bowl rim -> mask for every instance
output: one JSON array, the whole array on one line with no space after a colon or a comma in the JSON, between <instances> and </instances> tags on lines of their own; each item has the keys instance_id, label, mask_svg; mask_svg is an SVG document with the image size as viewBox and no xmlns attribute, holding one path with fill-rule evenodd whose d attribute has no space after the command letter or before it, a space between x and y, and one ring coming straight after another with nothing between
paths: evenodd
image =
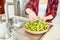
<instances>
[{"instance_id":1,"label":"bowl rim","mask_svg":"<svg viewBox=\"0 0 60 40\"><path fill-rule=\"evenodd\" d=\"M29 33L36 34L42 34L48 31L49 27L48 25L48 28L46 30L40 31L33 31L26 29L26 26L24 26L25 31Z\"/></svg>"}]
</instances>

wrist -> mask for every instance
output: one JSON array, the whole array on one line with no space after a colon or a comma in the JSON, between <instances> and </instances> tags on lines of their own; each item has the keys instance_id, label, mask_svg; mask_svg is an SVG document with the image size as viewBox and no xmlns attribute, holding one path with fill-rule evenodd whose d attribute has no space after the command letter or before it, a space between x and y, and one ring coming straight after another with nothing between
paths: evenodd
<instances>
[{"instance_id":1,"label":"wrist","mask_svg":"<svg viewBox=\"0 0 60 40\"><path fill-rule=\"evenodd\" d=\"M53 16L51 15L47 16L44 18L49 19L53 19Z\"/></svg>"}]
</instances>

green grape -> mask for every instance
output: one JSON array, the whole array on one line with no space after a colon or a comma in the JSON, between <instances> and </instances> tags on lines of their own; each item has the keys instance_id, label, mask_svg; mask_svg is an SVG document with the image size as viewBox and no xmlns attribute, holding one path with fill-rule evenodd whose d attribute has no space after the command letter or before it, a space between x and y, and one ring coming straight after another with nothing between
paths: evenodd
<instances>
[{"instance_id":1,"label":"green grape","mask_svg":"<svg viewBox=\"0 0 60 40\"><path fill-rule=\"evenodd\" d=\"M45 31L48 27L49 26L48 23L44 23L44 29Z\"/></svg>"},{"instance_id":2,"label":"green grape","mask_svg":"<svg viewBox=\"0 0 60 40\"><path fill-rule=\"evenodd\" d=\"M39 30L39 25L36 26L37 30L38 32Z\"/></svg>"},{"instance_id":3,"label":"green grape","mask_svg":"<svg viewBox=\"0 0 60 40\"><path fill-rule=\"evenodd\" d=\"M47 29L49 25L47 24L49 23L43 23L41 19L40 20L39 16L37 21L30 21L25 24L25 25L28 30L35 31L42 31Z\"/></svg>"}]
</instances>

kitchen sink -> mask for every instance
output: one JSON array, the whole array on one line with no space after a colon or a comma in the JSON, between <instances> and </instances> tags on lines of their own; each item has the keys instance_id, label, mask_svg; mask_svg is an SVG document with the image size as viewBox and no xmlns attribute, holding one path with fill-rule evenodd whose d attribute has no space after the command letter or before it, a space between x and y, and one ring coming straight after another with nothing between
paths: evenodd
<instances>
[{"instance_id":1,"label":"kitchen sink","mask_svg":"<svg viewBox=\"0 0 60 40\"><path fill-rule=\"evenodd\" d=\"M19 27L24 23L30 20L27 19L29 18L26 18L18 16L14 16L13 18L9 20L10 25L12 26Z\"/></svg>"},{"instance_id":2,"label":"kitchen sink","mask_svg":"<svg viewBox=\"0 0 60 40\"><path fill-rule=\"evenodd\" d=\"M11 29L11 34L15 35L13 34L14 32L12 29L21 27L25 22L29 21L29 19L28 18L17 16L15 16L9 19L9 24L10 24L9 26ZM6 26L7 28L6 23L6 17L4 17L4 20L0 20L4 22L1 22L1 23L0 27L2 24L2 27L3 28L5 29L3 30L4 29L2 29L3 31L4 32L5 32L4 30L6 30L8 30L4 27ZM4 34L0 33L1 34L3 34L1 36ZM17 37L16 39L18 39ZM14 35L14 37L15 37L15 36Z\"/></svg>"},{"instance_id":3,"label":"kitchen sink","mask_svg":"<svg viewBox=\"0 0 60 40\"><path fill-rule=\"evenodd\" d=\"M29 21L29 19L24 17L18 16L12 16L10 17L9 18L9 26L12 27L19 27L24 23L28 21ZM1 22L6 22L6 16L2 16Z\"/></svg>"}]
</instances>

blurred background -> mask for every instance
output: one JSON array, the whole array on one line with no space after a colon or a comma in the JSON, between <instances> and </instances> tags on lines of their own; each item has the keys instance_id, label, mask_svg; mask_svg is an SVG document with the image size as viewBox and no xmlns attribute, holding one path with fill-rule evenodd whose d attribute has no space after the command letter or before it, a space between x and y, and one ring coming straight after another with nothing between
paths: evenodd
<instances>
[{"instance_id":1,"label":"blurred background","mask_svg":"<svg viewBox=\"0 0 60 40\"><path fill-rule=\"evenodd\" d=\"M15 4L15 8L16 12L15 10L17 16L18 15L20 14L20 16L22 16L26 17L25 13L24 12L24 7L28 1L29 0L13 0L15 1L10 0L9 2L14 2ZM59 14L60 13L59 9L60 11L60 0L59 0L59 4L57 13ZM12 11L13 6L12 8L11 6L9 10Z\"/></svg>"},{"instance_id":2,"label":"blurred background","mask_svg":"<svg viewBox=\"0 0 60 40\"><path fill-rule=\"evenodd\" d=\"M26 17L25 10L24 11L24 6L27 4L28 0L0 0L0 14L5 14L5 10L4 6L5 8L5 3L8 2L13 3L13 5L9 5L8 8L8 12L10 17L15 15L18 16ZM58 11L57 12L57 16L54 20L54 22L59 22L60 17L59 19L60 15L60 0L59 0Z\"/></svg>"},{"instance_id":3,"label":"blurred background","mask_svg":"<svg viewBox=\"0 0 60 40\"><path fill-rule=\"evenodd\" d=\"M0 0L0 14L3 14L4 12L4 6L5 2L10 2L14 4L15 5L9 5L8 7L9 15L14 15L26 17L26 15L24 11L24 7L28 1L29 0L2 0L4 1ZM60 12L60 10L59 12L60 8L60 0L59 0L59 4L57 14L58 12L58 17Z\"/></svg>"}]
</instances>

